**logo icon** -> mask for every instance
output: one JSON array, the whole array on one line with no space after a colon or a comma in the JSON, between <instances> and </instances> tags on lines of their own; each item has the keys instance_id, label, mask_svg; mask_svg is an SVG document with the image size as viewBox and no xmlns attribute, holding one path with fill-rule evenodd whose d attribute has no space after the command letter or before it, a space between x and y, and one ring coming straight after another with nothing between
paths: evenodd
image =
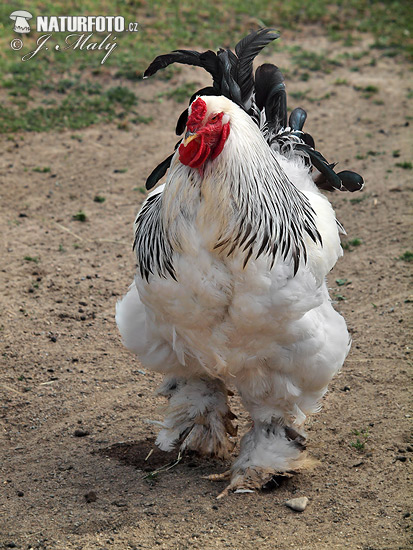
<instances>
[{"instance_id":1,"label":"logo icon","mask_svg":"<svg viewBox=\"0 0 413 550\"><path fill-rule=\"evenodd\" d=\"M10 15L10 19L14 20L15 22L13 30L18 33L30 33L30 26L28 20L33 17L31 13L27 11L23 10L17 10Z\"/></svg>"}]
</instances>

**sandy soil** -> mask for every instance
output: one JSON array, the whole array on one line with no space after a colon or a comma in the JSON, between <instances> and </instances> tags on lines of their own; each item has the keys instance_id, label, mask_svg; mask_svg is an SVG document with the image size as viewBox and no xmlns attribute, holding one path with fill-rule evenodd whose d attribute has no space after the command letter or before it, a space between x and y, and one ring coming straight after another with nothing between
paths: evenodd
<instances>
[{"instance_id":1,"label":"sandy soil","mask_svg":"<svg viewBox=\"0 0 413 550\"><path fill-rule=\"evenodd\" d=\"M1 449L0 548L64 550L165 549L407 549L409 521L408 488L412 451L409 441L409 350L407 335L408 311L412 300L408 288L409 264L398 258L408 249L408 198L412 172L395 165L409 159L408 90L409 69L401 59L384 57L376 49L356 62L349 60L329 74L314 73L306 83L291 75L287 82L289 92L310 89L312 98L332 94L324 101L290 100L291 107L301 105L310 112L306 127L328 159L363 174L367 184L358 204L349 201L356 196L337 193L330 198L349 235L345 240L359 238L363 243L348 250L329 277L330 288L353 336L353 348L341 373L334 379L321 411L308 422L309 450L319 463L316 469L283 482L274 491L215 500L223 487L201 477L225 469L225 464L188 457L169 470L153 475L152 470L173 463L176 458L157 451L145 462L157 430L145 420L159 418L162 399L152 395L161 378L143 370L138 361L123 348L114 322L114 304L131 283L135 264L131 248L133 219L144 196L139 190L152 168L170 152L175 142L174 121L184 107L171 100L151 101L157 94L186 81L209 82L203 73L186 68L169 83L154 79L134 85L142 114L154 116L152 123L119 130L113 125L94 127L81 131L1 137L0 228L2 238L0 281L2 291L0 299L1 374L0 385ZM317 35L300 45L334 55L345 50ZM310 505L301 514L286 508L285 501L293 496L308 496ZM247 427L248 418L234 395L230 405L237 414L241 435ZM376 85L380 91L368 100L354 87ZM282 52L273 61L293 70L289 56ZM88 216L84 224L71 217L82 208ZM344 51L355 52L368 48L367 41ZM32 168L50 166L49 173L34 172ZM93 202L98 193L106 198L104 203ZM368 437L354 435L354 431L368 430ZM362 450L350 445L361 437ZM337 79L346 79L347 85L333 85ZM335 279L348 279L346 284L339 287Z\"/></svg>"}]
</instances>

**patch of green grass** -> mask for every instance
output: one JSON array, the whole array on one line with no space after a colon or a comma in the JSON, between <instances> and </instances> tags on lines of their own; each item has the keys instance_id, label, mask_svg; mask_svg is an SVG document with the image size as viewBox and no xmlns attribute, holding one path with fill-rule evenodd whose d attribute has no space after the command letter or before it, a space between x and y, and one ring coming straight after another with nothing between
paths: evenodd
<instances>
[{"instance_id":1,"label":"patch of green grass","mask_svg":"<svg viewBox=\"0 0 413 550\"><path fill-rule=\"evenodd\" d=\"M135 124L148 124L153 121L153 117L147 117L140 115L138 115L130 119L131 122Z\"/></svg>"},{"instance_id":2,"label":"patch of green grass","mask_svg":"<svg viewBox=\"0 0 413 550\"><path fill-rule=\"evenodd\" d=\"M322 101L330 98L332 94L328 92L323 95L324 96L314 97L307 97L307 100L312 103L314 103Z\"/></svg>"},{"instance_id":3,"label":"patch of green grass","mask_svg":"<svg viewBox=\"0 0 413 550\"><path fill-rule=\"evenodd\" d=\"M74 220L82 222L86 222L87 221L87 217L86 213L83 210L79 210L77 213L72 216L72 217Z\"/></svg>"},{"instance_id":4,"label":"patch of green grass","mask_svg":"<svg viewBox=\"0 0 413 550\"><path fill-rule=\"evenodd\" d=\"M298 46L294 46L292 49L292 63L301 69L308 71L330 73L334 68L343 64L339 61L332 58L329 58L325 52L321 53L305 50Z\"/></svg>"},{"instance_id":5,"label":"patch of green grass","mask_svg":"<svg viewBox=\"0 0 413 550\"><path fill-rule=\"evenodd\" d=\"M363 451L365 450L365 446L368 439L369 435L368 429L363 429L361 430L353 430L353 435L357 436L356 441L350 443L351 447L352 447L359 451Z\"/></svg>"},{"instance_id":6,"label":"patch of green grass","mask_svg":"<svg viewBox=\"0 0 413 550\"><path fill-rule=\"evenodd\" d=\"M33 257L29 255L25 255L23 259L26 261L30 262L34 262L34 263L38 264L40 260L40 257L38 256Z\"/></svg>"},{"instance_id":7,"label":"patch of green grass","mask_svg":"<svg viewBox=\"0 0 413 550\"><path fill-rule=\"evenodd\" d=\"M351 281L345 278L337 278L336 280L336 284L339 286L343 286L351 284Z\"/></svg>"},{"instance_id":8,"label":"patch of green grass","mask_svg":"<svg viewBox=\"0 0 413 550\"><path fill-rule=\"evenodd\" d=\"M83 94L80 87L74 87L70 93L65 95L61 102L55 105L46 107L37 107L21 111L11 108L7 109L0 104L0 132L33 131L44 131L62 128L80 129L99 122L105 122L124 118L130 113L134 113L133 108L137 102L136 94L124 86L114 86L99 94L93 95Z\"/></svg>"},{"instance_id":9,"label":"patch of green grass","mask_svg":"<svg viewBox=\"0 0 413 550\"><path fill-rule=\"evenodd\" d=\"M352 249L361 245L363 241L362 240L358 238L354 238L354 239L349 240L342 243L342 248L345 250L351 251Z\"/></svg>"},{"instance_id":10,"label":"patch of green grass","mask_svg":"<svg viewBox=\"0 0 413 550\"><path fill-rule=\"evenodd\" d=\"M413 169L413 165L412 162L408 161L403 161L405 162L400 162L395 164L396 166L406 170L411 170Z\"/></svg>"},{"instance_id":11,"label":"patch of green grass","mask_svg":"<svg viewBox=\"0 0 413 550\"><path fill-rule=\"evenodd\" d=\"M399 258L401 260L407 262L412 262L413 260L413 252L409 251L405 251Z\"/></svg>"},{"instance_id":12,"label":"patch of green grass","mask_svg":"<svg viewBox=\"0 0 413 550\"><path fill-rule=\"evenodd\" d=\"M96 195L93 200L95 201L93 202L101 203L105 202L106 198L102 196L98 195Z\"/></svg>"},{"instance_id":13,"label":"patch of green grass","mask_svg":"<svg viewBox=\"0 0 413 550\"><path fill-rule=\"evenodd\" d=\"M62 244L59 244L59 246L58 251L61 252L66 252L66 251Z\"/></svg>"},{"instance_id":14,"label":"patch of green grass","mask_svg":"<svg viewBox=\"0 0 413 550\"><path fill-rule=\"evenodd\" d=\"M366 99L368 99L379 92L379 88L376 86L372 85L369 85L365 86L354 86L354 90L362 92L362 97Z\"/></svg>"},{"instance_id":15,"label":"patch of green grass","mask_svg":"<svg viewBox=\"0 0 413 550\"><path fill-rule=\"evenodd\" d=\"M384 152L370 150L365 153L366 154L358 153L356 155L356 159L361 160L365 159L370 156L374 156L372 157L383 155L386 153Z\"/></svg>"},{"instance_id":16,"label":"patch of green grass","mask_svg":"<svg viewBox=\"0 0 413 550\"><path fill-rule=\"evenodd\" d=\"M32 169L33 172L46 173L50 172L51 170L51 168L47 166L45 167L36 167Z\"/></svg>"},{"instance_id":17,"label":"patch of green grass","mask_svg":"<svg viewBox=\"0 0 413 550\"><path fill-rule=\"evenodd\" d=\"M293 91L289 92L289 96L294 99L298 100L302 100L306 98L308 93L310 92L310 90L306 90L304 91Z\"/></svg>"},{"instance_id":18,"label":"patch of green grass","mask_svg":"<svg viewBox=\"0 0 413 550\"><path fill-rule=\"evenodd\" d=\"M348 85L348 81L344 78L338 78L334 81L334 85L340 86L347 85Z\"/></svg>"},{"instance_id":19,"label":"patch of green grass","mask_svg":"<svg viewBox=\"0 0 413 550\"><path fill-rule=\"evenodd\" d=\"M369 193L365 193L360 196L353 198L352 198L348 201L352 204L358 204L364 201L371 196L370 195Z\"/></svg>"},{"instance_id":20,"label":"patch of green grass","mask_svg":"<svg viewBox=\"0 0 413 550\"><path fill-rule=\"evenodd\" d=\"M126 109L131 107L136 104L137 100L135 93L127 88L121 86L117 86L109 89L105 92L105 94L110 102L114 102L122 106Z\"/></svg>"}]
</instances>

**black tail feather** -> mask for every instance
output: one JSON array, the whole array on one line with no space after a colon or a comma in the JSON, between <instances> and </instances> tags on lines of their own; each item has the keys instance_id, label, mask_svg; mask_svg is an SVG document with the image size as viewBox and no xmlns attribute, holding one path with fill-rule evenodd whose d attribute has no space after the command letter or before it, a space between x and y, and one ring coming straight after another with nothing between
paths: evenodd
<instances>
[{"instance_id":1,"label":"black tail feather","mask_svg":"<svg viewBox=\"0 0 413 550\"><path fill-rule=\"evenodd\" d=\"M176 50L170 53L158 56L149 66L144 73L144 78L154 75L158 71L174 63L178 63L202 67L210 73L214 80L218 81L220 77L219 65L217 57L215 53L211 51L204 52L202 54L196 51L186 50Z\"/></svg>"},{"instance_id":2,"label":"black tail feather","mask_svg":"<svg viewBox=\"0 0 413 550\"><path fill-rule=\"evenodd\" d=\"M235 81L238 83L240 89L242 102L246 102L252 94L254 86L253 71L253 61L263 48L271 42L280 36L272 29L267 29L263 28L251 33L245 37L236 45L235 50L238 58L233 73Z\"/></svg>"},{"instance_id":3,"label":"black tail feather","mask_svg":"<svg viewBox=\"0 0 413 550\"><path fill-rule=\"evenodd\" d=\"M331 167L335 165L330 165L327 161L322 154L305 144L296 144L295 147L296 149L301 150L308 154L313 165L324 177L326 181L329 186L335 189L344 190L341 180ZM322 181L320 178L320 183Z\"/></svg>"},{"instance_id":4,"label":"black tail feather","mask_svg":"<svg viewBox=\"0 0 413 550\"><path fill-rule=\"evenodd\" d=\"M266 117L268 126L274 128L276 132L281 128L285 127L287 122L287 110L286 95L283 75L277 66L270 64L264 64L257 68L255 75L255 102L260 110L265 109Z\"/></svg>"},{"instance_id":5,"label":"black tail feather","mask_svg":"<svg viewBox=\"0 0 413 550\"><path fill-rule=\"evenodd\" d=\"M188 109L185 109L181 114L177 122L175 131L177 135L181 135L184 131L187 123L188 117Z\"/></svg>"},{"instance_id":6,"label":"black tail feather","mask_svg":"<svg viewBox=\"0 0 413 550\"><path fill-rule=\"evenodd\" d=\"M289 119L289 124L290 128L294 131L302 131L303 128L307 117L307 114L305 110L301 108L295 108L291 113Z\"/></svg>"},{"instance_id":7,"label":"black tail feather","mask_svg":"<svg viewBox=\"0 0 413 550\"><path fill-rule=\"evenodd\" d=\"M304 142L305 143L312 148L315 149L315 143L313 138L310 134L306 133L302 133L300 137Z\"/></svg>"},{"instance_id":8,"label":"black tail feather","mask_svg":"<svg viewBox=\"0 0 413 550\"><path fill-rule=\"evenodd\" d=\"M146 181L146 189L148 190L152 189L165 174L169 167L172 159L175 153L172 153L168 158L163 161L153 170L149 176Z\"/></svg>"},{"instance_id":9,"label":"black tail feather","mask_svg":"<svg viewBox=\"0 0 413 550\"><path fill-rule=\"evenodd\" d=\"M361 190L364 186L364 181L361 175L352 171L346 171L342 171L337 174L346 190L353 192Z\"/></svg>"},{"instance_id":10,"label":"black tail feather","mask_svg":"<svg viewBox=\"0 0 413 550\"><path fill-rule=\"evenodd\" d=\"M252 70L253 60L264 47L280 36L272 29L263 28L251 33L239 42L236 47L236 55L230 50L220 49L217 54L210 50L202 53L191 50L176 50L170 53L156 57L143 74L145 78L153 75L158 71L174 63L180 63L202 67L212 75L214 88L217 95L224 95L245 109L253 90L254 82Z\"/></svg>"}]
</instances>

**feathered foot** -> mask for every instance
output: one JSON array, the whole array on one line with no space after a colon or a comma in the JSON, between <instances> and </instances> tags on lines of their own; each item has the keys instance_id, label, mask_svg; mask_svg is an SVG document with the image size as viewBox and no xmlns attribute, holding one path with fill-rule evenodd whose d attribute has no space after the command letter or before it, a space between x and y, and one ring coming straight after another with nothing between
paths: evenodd
<instances>
[{"instance_id":1,"label":"feathered foot","mask_svg":"<svg viewBox=\"0 0 413 550\"><path fill-rule=\"evenodd\" d=\"M158 423L162 428L157 437L156 443L163 451L170 451L179 443L181 451L193 451L205 456L210 456L227 459L235 446L235 441L229 438L237 436L237 428L231 423L236 417L229 409L227 401L227 391L224 384L220 380L206 379L195 379L191 380L177 379L168 379L162 386L158 393L170 398L164 422Z\"/></svg>"},{"instance_id":2,"label":"feathered foot","mask_svg":"<svg viewBox=\"0 0 413 550\"><path fill-rule=\"evenodd\" d=\"M240 493L250 493L263 488L277 476L291 477L293 472L302 469L306 466L307 460L305 453L305 438L293 428L282 424L277 420L270 424L256 423L244 436L241 442L240 454L229 472L207 477L214 481L221 481L230 478L230 483L216 498L222 498L231 492Z\"/></svg>"},{"instance_id":3,"label":"feathered foot","mask_svg":"<svg viewBox=\"0 0 413 550\"><path fill-rule=\"evenodd\" d=\"M264 488L277 477L292 477L294 473L288 472L279 472L270 468L250 467L244 471L240 471L232 474L231 481L229 485L217 496L217 500L227 496L230 492L239 493L251 493Z\"/></svg>"}]
</instances>

